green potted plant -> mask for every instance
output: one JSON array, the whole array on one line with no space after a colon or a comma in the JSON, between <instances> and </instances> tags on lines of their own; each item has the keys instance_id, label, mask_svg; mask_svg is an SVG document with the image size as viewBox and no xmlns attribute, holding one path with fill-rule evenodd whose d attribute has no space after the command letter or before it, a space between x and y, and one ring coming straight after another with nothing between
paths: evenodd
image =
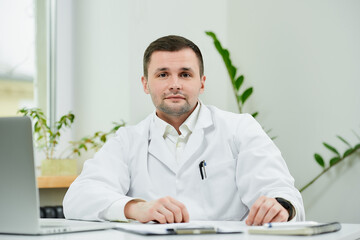
<instances>
[{"instance_id":1,"label":"green potted plant","mask_svg":"<svg viewBox=\"0 0 360 240\"><path fill-rule=\"evenodd\" d=\"M109 136L113 134L121 127L125 126L125 122L121 121L120 123L116 122L113 122L114 126L110 131L106 132L99 131L94 133L92 136L85 137L81 138L79 141L73 141L69 142L72 144L72 149L71 154L80 156L82 151L94 150L95 152L99 150L107 140Z\"/></svg>"},{"instance_id":2,"label":"green potted plant","mask_svg":"<svg viewBox=\"0 0 360 240\"><path fill-rule=\"evenodd\" d=\"M53 128L50 127L42 110L38 108L23 108L18 111L25 116L29 116L33 119L35 144L37 148L43 152L45 157L42 161L41 166L41 176L54 176L77 175L77 162L76 157L80 156L82 151L94 150L95 151L99 150L107 140L109 136L113 134L121 127L125 126L125 122L121 121L120 123L114 122L114 126L110 131L106 132L99 131L94 133L92 136L82 138L78 141L70 141L68 147L63 152L59 154L55 151L60 139L62 131L66 128L70 128L76 116L70 112L68 114L64 115L55 123ZM67 154L67 156L63 155Z\"/></svg>"},{"instance_id":3,"label":"green potted plant","mask_svg":"<svg viewBox=\"0 0 360 240\"><path fill-rule=\"evenodd\" d=\"M58 145L61 134L64 128L70 128L75 118L74 114L70 112L62 117L57 121L55 123L53 128L50 127L44 114L42 110L38 108L23 108L18 111L25 116L30 116L33 120L33 124L35 145L38 149L44 153L45 159L42 160L41 167L41 176L52 176L56 175L60 176L67 175L77 175L77 160L73 158L67 158L63 159L56 156L56 149Z\"/></svg>"}]
</instances>

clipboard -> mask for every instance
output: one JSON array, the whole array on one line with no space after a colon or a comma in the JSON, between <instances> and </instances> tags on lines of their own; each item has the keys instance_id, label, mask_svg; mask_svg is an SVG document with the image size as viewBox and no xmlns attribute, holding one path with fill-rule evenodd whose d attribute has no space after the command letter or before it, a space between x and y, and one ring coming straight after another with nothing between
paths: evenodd
<instances>
[{"instance_id":1,"label":"clipboard","mask_svg":"<svg viewBox=\"0 0 360 240\"><path fill-rule=\"evenodd\" d=\"M243 233L243 231L239 229L229 228L225 228L223 229L219 227L208 225L203 225L191 223L166 224L152 224L130 223L118 223L115 225L115 229L136 234L149 236L156 235L188 235L211 234L234 234Z\"/></svg>"},{"instance_id":2,"label":"clipboard","mask_svg":"<svg viewBox=\"0 0 360 240\"><path fill-rule=\"evenodd\" d=\"M229 230L227 230L215 227L181 227L177 228L173 228L175 229L168 228L167 230L170 234L180 235L184 235L205 234L230 234L243 233L243 231L233 229Z\"/></svg>"}]
</instances>

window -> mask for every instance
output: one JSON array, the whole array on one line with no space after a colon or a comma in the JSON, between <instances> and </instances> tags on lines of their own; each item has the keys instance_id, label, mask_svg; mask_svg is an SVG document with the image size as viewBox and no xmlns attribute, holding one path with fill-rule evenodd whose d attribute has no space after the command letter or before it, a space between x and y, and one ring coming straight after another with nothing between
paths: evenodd
<instances>
[{"instance_id":1,"label":"window","mask_svg":"<svg viewBox=\"0 0 360 240\"><path fill-rule=\"evenodd\" d=\"M14 1L0 1L0 30L1 34L0 43L0 116L12 116L16 115L18 109L22 107L34 107L36 104L34 90L34 82L36 74L35 61L35 8L33 0L18 0Z\"/></svg>"}]
</instances>

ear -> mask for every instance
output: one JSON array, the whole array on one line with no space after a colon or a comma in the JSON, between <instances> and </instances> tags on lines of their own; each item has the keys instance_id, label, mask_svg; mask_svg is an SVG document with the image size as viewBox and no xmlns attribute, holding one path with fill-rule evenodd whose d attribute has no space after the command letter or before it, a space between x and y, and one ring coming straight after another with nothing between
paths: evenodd
<instances>
[{"instance_id":1,"label":"ear","mask_svg":"<svg viewBox=\"0 0 360 240\"><path fill-rule=\"evenodd\" d=\"M201 78L201 82L200 80L201 84L199 92L201 95L204 91L205 85L206 76L203 75Z\"/></svg>"},{"instance_id":2,"label":"ear","mask_svg":"<svg viewBox=\"0 0 360 240\"><path fill-rule=\"evenodd\" d=\"M149 94L148 81L143 75L141 78L142 86L143 84L143 89L146 94Z\"/></svg>"}]
</instances>

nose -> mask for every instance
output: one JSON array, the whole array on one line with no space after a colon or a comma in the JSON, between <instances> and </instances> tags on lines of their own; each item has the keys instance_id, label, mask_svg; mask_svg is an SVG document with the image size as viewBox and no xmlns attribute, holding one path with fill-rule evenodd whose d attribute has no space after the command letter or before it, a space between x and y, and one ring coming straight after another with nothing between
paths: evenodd
<instances>
[{"instance_id":1,"label":"nose","mask_svg":"<svg viewBox=\"0 0 360 240\"><path fill-rule=\"evenodd\" d=\"M169 80L171 81L169 87L169 89L173 91L177 91L182 89L182 85L179 78L176 76L173 77Z\"/></svg>"}]
</instances>

